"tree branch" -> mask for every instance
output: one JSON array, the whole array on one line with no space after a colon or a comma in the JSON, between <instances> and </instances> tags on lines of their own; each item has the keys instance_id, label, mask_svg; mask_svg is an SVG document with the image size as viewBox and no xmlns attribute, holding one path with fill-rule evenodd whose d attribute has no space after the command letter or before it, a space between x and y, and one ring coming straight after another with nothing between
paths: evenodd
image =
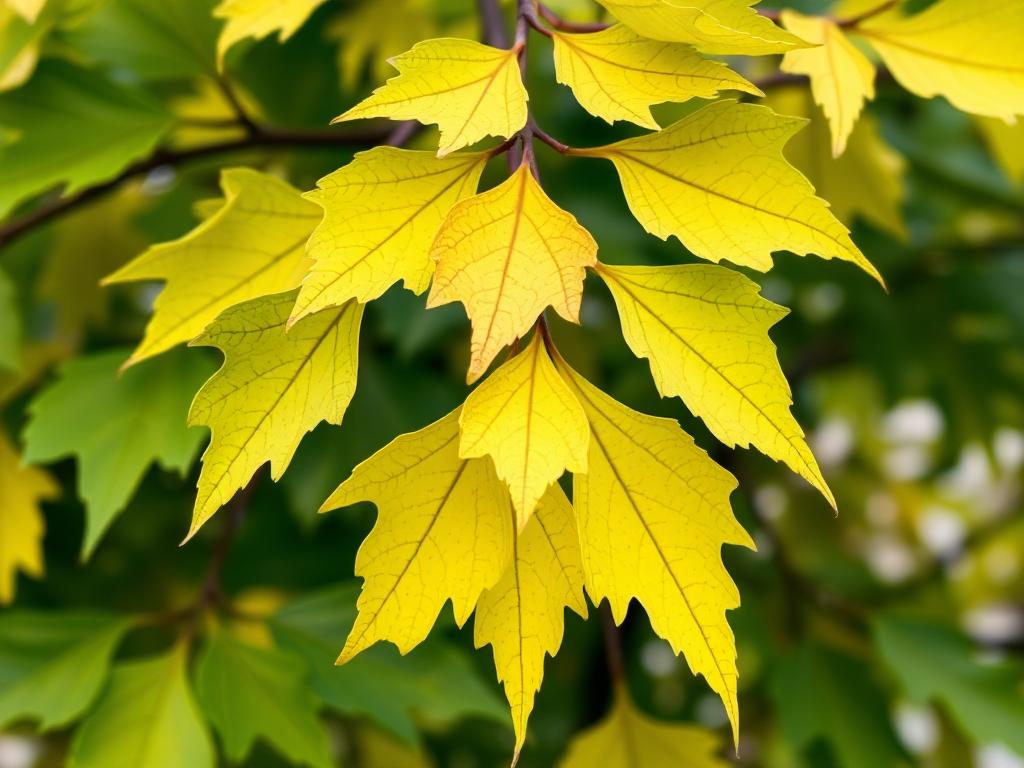
<instances>
[{"instance_id":1,"label":"tree branch","mask_svg":"<svg viewBox=\"0 0 1024 768\"><path fill-rule=\"evenodd\" d=\"M59 197L38 206L27 213L0 226L0 249L33 230L50 222L112 191L128 180L143 176L161 166L179 166L199 159L256 148L325 148L343 146L372 146L390 137L376 125L366 128L343 130L307 130L258 127L248 135L181 150L159 148L147 157L131 164L111 179L83 189L69 196ZM399 130L408 130L404 124L391 134L391 143Z\"/></svg>"}]
</instances>

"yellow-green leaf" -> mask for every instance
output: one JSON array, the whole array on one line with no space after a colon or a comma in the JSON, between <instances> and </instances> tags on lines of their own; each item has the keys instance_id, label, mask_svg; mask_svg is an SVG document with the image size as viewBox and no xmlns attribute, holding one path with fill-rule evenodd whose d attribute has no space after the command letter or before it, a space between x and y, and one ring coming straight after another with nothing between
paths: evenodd
<instances>
[{"instance_id":1,"label":"yellow-green leaf","mask_svg":"<svg viewBox=\"0 0 1024 768\"><path fill-rule=\"evenodd\" d=\"M37 467L22 467L19 455L4 433L0 430L0 605L10 603L15 597L16 574L19 570L30 576L37 578L42 576L44 568L42 542L45 524L39 505L41 501L56 499L60 488L49 474Z\"/></svg>"},{"instance_id":2,"label":"yellow-green leaf","mask_svg":"<svg viewBox=\"0 0 1024 768\"><path fill-rule=\"evenodd\" d=\"M405 53L393 58L392 62L399 73L353 108L336 118L335 122L374 117L385 117L397 120L416 120L425 124L438 124L440 131L439 157L490 136L509 137L525 125L527 117L527 93L521 80L516 51L495 48L472 41L453 38L441 38L421 42Z\"/></svg>"},{"instance_id":3,"label":"yellow-green leaf","mask_svg":"<svg viewBox=\"0 0 1024 768\"><path fill-rule=\"evenodd\" d=\"M23 17L28 23L34 23L45 6L48 0L5 0L6 5Z\"/></svg>"},{"instance_id":4,"label":"yellow-green leaf","mask_svg":"<svg viewBox=\"0 0 1024 768\"><path fill-rule=\"evenodd\" d=\"M433 153L379 147L357 154L350 164L318 181L318 188L305 196L324 209L324 217L307 244L307 253L316 261L304 281L292 317L296 320L312 312L353 299L364 303L377 298L399 279L416 294L427 288L435 266L429 251L443 220L454 204L475 192L488 154L460 154L438 159Z\"/></svg>"},{"instance_id":5,"label":"yellow-green leaf","mask_svg":"<svg viewBox=\"0 0 1024 768\"><path fill-rule=\"evenodd\" d=\"M607 598L616 622L622 624L630 601L635 599L645 608L655 632L669 642L674 652L684 654L693 673L703 675L722 699L736 736L739 724L735 640L724 614L739 605L739 593L721 561L722 544L754 545L733 515L728 499L737 484L734 478L705 454L674 420L652 417L632 410L606 395L558 359L558 367L583 404L592 428L588 473L575 475L573 491L587 591L595 603Z\"/></svg>"},{"instance_id":6,"label":"yellow-green leaf","mask_svg":"<svg viewBox=\"0 0 1024 768\"><path fill-rule=\"evenodd\" d=\"M837 157L843 154L849 136L866 101L874 99L875 67L847 37L835 22L823 17L806 16L786 9L782 14L782 21L785 27L817 47L790 51L786 53L780 66L783 72L806 75L810 78L812 93L828 119L832 136L832 155Z\"/></svg>"},{"instance_id":7,"label":"yellow-green leaf","mask_svg":"<svg viewBox=\"0 0 1024 768\"><path fill-rule=\"evenodd\" d=\"M836 502L790 409L793 396L776 357L776 349L767 332L789 312L758 295L758 286L737 272L713 265L690 265L655 267L614 267L601 264L598 269L614 297L626 341L637 356L647 358L661 396L679 396L695 414L702 418L716 437L729 446L754 446L774 459L784 462L818 489L834 507Z\"/></svg>"},{"instance_id":8,"label":"yellow-green leaf","mask_svg":"<svg viewBox=\"0 0 1024 768\"><path fill-rule=\"evenodd\" d=\"M502 681L511 709L516 738L516 755L523 746L528 720L533 708L534 698L541 685L546 654L554 656L561 645L564 628L564 611L568 607L584 618L588 614L583 592L583 575L574 512L561 487L553 485L541 500L534 515L514 538L513 559L497 583L482 594L476 609L474 624L474 640L477 648L492 644L498 679Z\"/></svg>"},{"instance_id":9,"label":"yellow-green leaf","mask_svg":"<svg viewBox=\"0 0 1024 768\"><path fill-rule=\"evenodd\" d=\"M729 260L737 264L767 271L772 265L771 253L782 250L852 261L881 282L881 277L849 237L848 229L832 215L826 202L815 196L811 184L783 158L782 150L787 140L807 122L802 119L777 115L766 107L724 100L708 106L661 131L598 148L574 150L574 154L606 158L616 165L630 209L647 231L665 240L674 234L692 253L712 261Z\"/></svg>"},{"instance_id":10,"label":"yellow-green leaf","mask_svg":"<svg viewBox=\"0 0 1024 768\"><path fill-rule=\"evenodd\" d=\"M906 18L899 9L871 18L856 27L856 31L870 41L900 84L921 97L944 96L957 108L968 112L1011 120L1015 115L1024 114L1024 60L1020 45L1024 37L1024 4L1017 0L987 0L983 2L966 2L962 0L941 0L920 13Z\"/></svg>"},{"instance_id":11,"label":"yellow-green leaf","mask_svg":"<svg viewBox=\"0 0 1024 768\"><path fill-rule=\"evenodd\" d=\"M650 106L666 102L681 102L693 98L715 98L721 90L737 90L763 96L759 89L723 64L706 59L688 45L649 40L641 37L624 25L615 25L603 31L586 34L554 33L553 38L557 81L571 87L578 102L590 113L610 123L625 120L656 131L659 127L650 110Z\"/></svg>"},{"instance_id":12,"label":"yellow-green leaf","mask_svg":"<svg viewBox=\"0 0 1024 768\"><path fill-rule=\"evenodd\" d=\"M224 365L198 392L189 414L189 424L209 426L213 435L204 455L189 538L250 479L259 467L269 460L273 479L280 479L304 435L323 421L339 425L356 388L359 331L364 305L353 302L308 316L286 332L285 326L295 298L295 292L258 298L227 310L192 344L218 347L225 355Z\"/></svg>"},{"instance_id":13,"label":"yellow-green leaf","mask_svg":"<svg viewBox=\"0 0 1024 768\"><path fill-rule=\"evenodd\" d=\"M484 372L503 347L524 336L549 304L566 320L578 322L585 268L596 263L597 244L572 215L559 208L544 192L524 163L500 186L459 203L451 210L433 245L432 254L438 264L428 301L429 308L460 300L473 325L468 380L471 384Z\"/></svg>"},{"instance_id":14,"label":"yellow-green leaf","mask_svg":"<svg viewBox=\"0 0 1024 768\"><path fill-rule=\"evenodd\" d=\"M425 639L446 601L451 600L456 621L461 627L471 614L480 594L498 581L512 555L513 515L507 487L497 476L490 459L463 459L458 456L459 414L457 410L417 432L402 435L355 468L350 478L340 485L323 505L323 511L371 500L378 508L377 522L360 547L355 564L356 575L365 579L357 605L358 615L337 662L343 663L382 639L394 643L403 655Z\"/></svg>"},{"instance_id":15,"label":"yellow-green leaf","mask_svg":"<svg viewBox=\"0 0 1024 768\"><path fill-rule=\"evenodd\" d=\"M978 117L976 123L992 154L1009 178L1019 184L1024 182L1024 120L1020 120L1015 124L1011 125L1002 120L996 118Z\"/></svg>"},{"instance_id":16,"label":"yellow-green leaf","mask_svg":"<svg viewBox=\"0 0 1024 768\"><path fill-rule=\"evenodd\" d=\"M642 36L655 40L686 43L706 52L715 54L758 55L784 52L807 44L750 8L759 0L597 0L614 16Z\"/></svg>"},{"instance_id":17,"label":"yellow-green leaf","mask_svg":"<svg viewBox=\"0 0 1024 768\"><path fill-rule=\"evenodd\" d=\"M605 719L581 734L571 744L566 758L559 764L559 768L650 768L674 766L689 768L726 768L731 764L717 757L720 746L718 738L703 728L654 720L637 709L623 685L616 685L613 706Z\"/></svg>"},{"instance_id":18,"label":"yellow-green leaf","mask_svg":"<svg viewBox=\"0 0 1024 768\"><path fill-rule=\"evenodd\" d=\"M303 199L297 190L277 178L247 168L225 169L220 179L226 203L191 232L178 240L156 245L104 280L106 284L143 280L165 280L166 286L154 303L154 313L144 337L126 365L137 363L196 337L226 308L253 298L286 291L298 286L308 264L303 248L321 215L319 207Z\"/></svg>"},{"instance_id":19,"label":"yellow-green leaf","mask_svg":"<svg viewBox=\"0 0 1024 768\"><path fill-rule=\"evenodd\" d=\"M901 238L906 238L907 232L902 210L905 188L903 177L906 163L901 155L883 140L875 117L869 112L862 114L848 140L846 150L842 156L833 158L830 131L826 118L815 105L808 89L799 84L774 88L763 103L781 114L803 116L810 120L809 125L790 140L785 149L785 155L811 182L820 196L828 201L834 214L849 227L858 215Z\"/></svg>"},{"instance_id":20,"label":"yellow-green leaf","mask_svg":"<svg viewBox=\"0 0 1024 768\"><path fill-rule=\"evenodd\" d=\"M220 34L217 48L218 64L222 66L225 55L236 43L246 38L262 39L276 31L280 42L284 42L300 28L310 16L326 0L224 0L212 11L215 17L225 19L226 23Z\"/></svg>"},{"instance_id":21,"label":"yellow-green leaf","mask_svg":"<svg viewBox=\"0 0 1024 768\"><path fill-rule=\"evenodd\" d=\"M501 366L467 398L460 416L461 435L460 454L463 458L492 457L498 475L509 485L520 531L525 526L537 503L551 484L558 480L565 471L586 472L590 434L586 418L581 406L555 369L539 334L535 334L528 348Z\"/></svg>"}]
</instances>

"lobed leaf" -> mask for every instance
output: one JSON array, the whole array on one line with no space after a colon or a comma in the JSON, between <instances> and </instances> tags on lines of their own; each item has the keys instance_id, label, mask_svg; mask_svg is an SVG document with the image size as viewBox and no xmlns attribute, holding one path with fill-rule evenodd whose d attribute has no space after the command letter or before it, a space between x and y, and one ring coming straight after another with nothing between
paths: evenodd
<instances>
[{"instance_id":1,"label":"lobed leaf","mask_svg":"<svg viewBox=\"0 0 1024 768\"><path fill-rule=\"evenodd\" d=\"M261 39L277 31L279 42L284 42L295 33L325 0L256 0L223 0L213 11L214 16L226 21L218 39L217 50L218 65L223 68L223 60L227 53L235 44L247 38Z\"/></svg>"},{"instance_id":2,"label":"lobed leaf","mask_svg":"<svg viewBox=\"0 0 1024 768\"><path fill-rule=\"evenodd\" d=\"M286 333L286 324L296 296L295 291L251 300L225 311L193 344L218 347L224 354L223 366L198 392L188 415L189 424L209 426L212 438L205 452L188 539L240 489L248 483L260 466L269 461L273 480L281 478L303 436L323 421L339 425L357 387L358 343L363 305L353 302L306 317Z\"/></svg>"},{"instance_id":3,"label":"lobed leaf","mask_svg":"<svg viewBox=\"0 0 1024 768\"><path fill-rule=\"evenodd\" d=\"M587 609L583 591L583 572L573 509L560 486L552 485L538 504L535 512L520 531L514 534L512 560L496 584L482 594L477 605L474 623L474 641L477 648L490 644L493 649L498 678L502 681L511 708L516 737L516 757L524 744L528 720L533 708L535 694L541 686L545 656L557 654L563 638L565 609L570 608L586 619Z\"/></svg>"},{"instance_id":4,"label":"lobed leaf","mask_svg":"<svg viewBox=\"0 0 1024 768\"><path fill-rule=\"evenodd\" d=\"M471 383L482 375L503 347L526 335L539 315L550 305L565 319L578 323L585 267L596 264L597 245L590 234L546 195L525 163L506 180L495 188L458 203L448 215L431 249L438 266L426 306L434 307L455 301L463 302L472 323L471 357L467 379Z\"/></svg>"},{"instance_id":5,"label":"lobed leaf","mask_svg":"<svg viewBox=\"0 0 1024 768\"><path fill-rule=\"evenodd\" d=\"M416 120L425 124L438 124L440 131L439 158L489 136L510 137L525 125L527 118L527 93L522 82L518 62L518 51L494 48L474 41L450 38L422 41L405 53L390 60L400 74L375 90L373 94L337 118L334 122L376 117L385 117L397 120Z\"/></svg>"}]
</instances>

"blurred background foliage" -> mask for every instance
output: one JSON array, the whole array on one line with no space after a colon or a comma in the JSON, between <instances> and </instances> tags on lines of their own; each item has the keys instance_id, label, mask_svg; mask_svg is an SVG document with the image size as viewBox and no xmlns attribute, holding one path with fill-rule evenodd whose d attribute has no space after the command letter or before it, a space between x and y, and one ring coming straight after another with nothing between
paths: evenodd
<instances>
[{"instance_id":1,"label":"blurred background foliage","mask_svg":"<svg viewBox=\"0 0 1024 768\"><path fill-rule=\"evenodd\" d=\"M375 519L370 504L318 517L317 506L357 463L397 435L433 421L463 400L469 323L456 305L425 312L424 300L396 287L366 310L357 394L341 427L321 426L306 439L281 483L257 482L229 552L218 551L236 516L228 509L186 547L177 547L189 520L203 431L180 429L192 392L218 361L210 349L178 350L117 378L115 371L143 330L157 286L100 288L99 280L151 244L183 235L211 208L221 167L252 166L282 175L301 190L349 160L356 147L314 142L249 146L216 80L215 43L219 27L208 0L50 0L32 25L0 2L0 211L7 214L0 257L0 398L4 439L57 480L45 490L45 572L20 576L0 612L0 767L62 766L75 731L74 715L33 718L25 687L65 703L115 656L119 665L165 653L184 624L201 635L188 671L209 719L217 723L216 704L203 696L205 668L243 644L282 665L297 707L319 712L323 733L287 746L221 744L225 760L248 766L288 765L323 754L343 766L480 768L507 764L513 737L488 652L472 652L471 629L457 630L448 614L429 641L402 660L392 647L375 649L340 669L330 665L353 616L353 555ZM876 768L887 766L1018 768L1024 765L1024 517L1020 514L1024 451L1024 129L964 115L940 99L921 101L881 75L878 96L839 162L829 157L827 130L802 81L776 76L777 61L769 57L732 62L764 87L773 108L812 119L786 153L815 183L889 282L888 295L850 264L780 255L772 273L749 275L792 313L772 333L795 394L796 411L840 503L838 518L808 485L752 451L724 451L677 400L659 400L646 366L623 344L611 299L599 281L588 279L580 328L558 321L552 330L565 357L612 395L640 411L674 417L742 481L732 501L759 550L724 553L744 602L730 617L738 638L743 726L738 756L727 746L726 717L718 700L634 611L621 630L630 690L643 711L659 719L698 724L722 735L722 760L767 768ZM227 71L248 113L283 130L318 131L390 73L384 59L429 36L480 36L472 0L328 0L289 41L246 42L229 55ZM152 167L86 203L13 236L9 225L54 201L23 185L40 152L63 162L61 144L102 155L104 136L68 135L97 128L64 111L99 115L97 103L138 145L123 166L157 144L178 150L238 140L233 150ZM548 662L522 766L555 766L575 734L601 718L609 706L611 682L597 614L587 623L570 614L561 653ZM692 260L677 244L648 237L627 211L611 167L573 162L541 148L538 159L548 193L593 232L608 263L668 264ZM629 135L636 129L592 120L554 80L548 40L530 48L530 101L543 127L567 143L586 146ZM72 671L49 668L90 629L103 628L107 644ZM213 576L224 592L207 615L186 615ZM561 0L550 5L572 19L597 20L595 3ZM690 104L659 108L665 121L696 108ZM783 5L820 13L827 5L809 0ZM173 126L169 134L146 133L153 119ZM135 445L139 433L164 437ZM412 142L430 146L432 129ZM493 163L484 185L501 178Z\"/></svg>"}]
</instances>

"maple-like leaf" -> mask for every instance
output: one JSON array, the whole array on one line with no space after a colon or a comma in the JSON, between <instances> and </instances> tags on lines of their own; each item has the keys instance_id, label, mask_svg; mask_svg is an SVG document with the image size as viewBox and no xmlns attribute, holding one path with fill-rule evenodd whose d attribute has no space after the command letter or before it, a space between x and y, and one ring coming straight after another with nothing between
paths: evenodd
<instances>
[{"instance_id":1,"label":"maple-like leaf","mask_svg":"<svg viewBox=\"0 0 1024 768\"><path fill-rule=\"evenodd\" d=\"M476 192L479 179L489 157L487 153L454 155L438 159L434 153L379 147L357 154L351 163L318 181L318 188L305 196L323 209L323 219L307 243L307 252L315 261L303 283L292 315L293 321L310 313L354 299L364 303L378 298L392 285L402 279L407 288L418 294L426 290L435 267L429 251L445 217L455 203Z\"/></svg>"},{"instance_id":2,"label":"maple-like leaf","mask_svg":"<svg viewBox=\"0 0 1024 768\"><path fill-rule=\"evenodd\" d=\"M497 583L482 594L477 605L474 622L474 640L477 648L492 644L498 679L502 681L511 708L516 740L516 756L523 745L535 695L541 686L545 656L556 654L561 644L564 630L564 611L568 607L584 618L588 613L583 591L583 573L573 509L559 486L552 485L541 500L534 514L514 539L512 560Z\"/></svg>"},{"instance_id":3,"label":"maple-like leaf","mask_svg":"<svg viewBox=\"0 0 1024 768\"><path fill-rule=\"evenodd\" d=\"M509 137L525 125L527 118L527 93L523 85L518 63L518 51L494 48L474 41L452 38L442 38L420 42L407 52L393 58L392 62L399 73L357 105L336 118L334 122L376 117L386 117L397 120L416 120L425 124L438 124L440 131L439 157L489 136Z\"/></svg>"},{"instance_id":4,"label":"maple-like leaf","mask_svg":"<svg viewBox=\"0 0 1024 768\"><path fill-rule=\"evenodd\" d=\"M581 406L555 369L539 333L533 339L525 350L501 366L468 397L461 411L460 457L467 458L492 457L498 475L509 485L520 531L525 526L537 503L550 485L566 471L585 472L590 435L586 417Z\"/></svg>"},{"instance_id":5,"label":"maple-like leaf","mask_svg":"<svg viewBox=\"0 0 1024 768\"><path fill-rule=\"evenodd\" d=\"M723 64L706 59L688 45L650 40L641 37L624 25L615 25L603 31L585 34L553 33L554 56L557 81L569 86L580 104L590 113L610 123L625 120L656 131L660 127L649 110L652 105L667 102L681 102L693 98L714 98L723 90L737 90L763 96L758 88Z\"/></svg>"},{"instance_id":6,"label":"maple-like leaf","mask_svg":"<svg viewBox=\"0 0 1024 768\"><path fill-rule=\"evenodd\" d=\"M727 445L753 446L776 460L782 461L820 490L834 508L836 502L790 409L792 396L768 332L789 311L766 300L758 294L758 286L739 273L714 265L645 266L613 267L602 264L597 268L610 290L619 312L623 335L635 355L649 359L654 380L662 396L679 396L708 426L712 433Z\"/></svg>"},{"instance_id":7,"label":"maple-like leaf","mask_svg":"<svg viewBox=\"0 0 1024 768\"><path fill-rule=\"evenodd\" d=\"M335 490L322 507L322 511L370 500L378 507L377 523L359 548L354 572L364 579L355 622L337 662L343 663L380 640L389 640L404 654L425 639L446 601L451 600L457 625L462 626L471 614L480 594L498 581L511 557L514 526L508 487L497 477L490 459L461 459L458 452L459 410L416 432L400 436L355 468L351 476Z\"/></svg>"},{"instance_id":8,"label":"maple-like leaf","mask_svg":"<svg viewBox=\"0 0 1024 768\"><path fill-rule=\"evenodd\" d=\"M849 136L867 100L873 100L875 96L875 65L849 40L837 24L829 18L808 16L787 10L782 13L782 21L785 27L818 47L788 51L780 64L781 71L809 76L814 100L820 105L829 121L832 137L832 153L835 158L843 154Z\"/></svg>"},{"instance_id":9,"label":"maple-like leaf","mask_svg":"<svg viewBox=\"0 0 1024 768\"><path fill-rule=\"evenodd\" d=\"M433 244L432 255L438 263L427 306L434 307L455 301L463 302L472 323L471 357L467 379L471 383L482 375L502 348L528 333L537 317L550 305L570 322L578 322L585 268L596 263L597 244L572 215L559 208L544 192L525 163L498 187L458 203L450 212Z\"/></svg>"},{"instance_id":10,"label":"maple-like leaf","mask_svg":"<svg viewBox=\"0 0 1024 768\"><path fill-rule=\"evenodd\" d=\"M904 17L900 8L870 19L856 26L856 32L870 41L900 84L921 97L943 96L961 110L1011 121L1018 115L1024 114L1024 59L1021 55L1021 43L1024 32L1024 4L1017 0L987 0L983 2L964 2L960 0L941 0L916 15Z\"/></svg>"},{"instance_id":11,"label":"maple-like leaf","mask_svg":"<svg viewBox=\"0 0 1024 768\"><path fill-rule=\"evenodd\" d=\"M564 760L558 764L560 768L649 768L675 766L689 768L726 768L730 764L716 756L720 749L719 739L704 728L656 720L649 717L636 708L623 684L615 685L612 708L603 720L582 733L573 741Z\"/></svg>"},{"instance_id":12,"label":"maple-like leaf","mask_svg":"<svg viewBox=\"0 0 1024 768\"><path fill-rule=\"evenodd\" d=\"M787 140L807 122L803 119L777 115L766 107L725 100L708 106L661 131L597 148L572 150L572 154L606 158L616 165L630 209L647 231L665 240L673 234L694 254L712 261L727 260L764 271L772 267L772 252L783 250L851 261L881 282L881 277L850 238L848 229L832 215L826 202L815 196L809 181L786 161L781 152Z\"/></svg>"},{"instance_id":13,"label":"maple-like leaf","mask_svg":"<svg viewBox=\"0 0 1024 768\"><path fill-rule=\"evenodd\" d=\"M115 349L72 359L63 365L58 379L35 398L29 406L30 419L23 434L25 460L31 463L48 462L74 455L78 460L78 492L86 506L86 521L82 552L84 558L89 556L117 514L125 508L152 462L184 475L193 462L203 436L201 430L187 429L186 417L192 396L212 372L211 361L204 355L182 349L119 373L118 368L127 356L127 350Z\"/></svg>"},{"instance_id":14,"label":"maple-like leaf","mask_svg":"<svg viewBox=\"0 0 1024 768\"><path fill-rule=\"evenodd\" d=\"M732 514L728 498L737 485L735 478L709 458L673 420L653 417L633 411L597 389L559 359L559 369L584 406L592 431L587 473L574 475L573 502L576 511L587 591L595 603L607 598L616 622L621 624L632 599L644 606L655 632L669 642L674 652L684 654L693 673L703 675L722 699L736 738L739 724L735 641L725 613L739 605L739 593L721 561L723 543L753 547L753 542Z\"/></svg>"},{"instance_id":15,"label":"maple-like leaf","mask_svg":"<svg viewBox=\"0 0 1024 768\"><path fill-rule=\"evenodd\" d=\"M222 66L225 55L235 44L246 38L261 39L277 31L279 42L284 42L300 28L314 11L327 0L223 0L213 11L214 16L227 20L218 40L217 50L218 64Z\"/></svg>"},{"instance_id":16,"label":"maple-like leaf","mask_svg":"<svg viewBox=\"0 0 1024 768\"><path fill-rule=\"evenodd\" d=\"M339 425L356 388L359 331L364 305L353 302L308 316L286 332L286 323L295 298L295 291L255 299L227 310L192 344L218 347L224 354L224 364L196 395L189 414L189 424L210 426L212 439L206 450L188 539L251 478L261 465L270 461L272 479L280 479L304 435L323 421Z\"/></svg>"},{"instance_id":17,"label":"maple-like leaf","mask_svg":"<svg viewBox=\"0 0 1024 768\"><path fill-rule=\"evenodd\" d=\"M832 138L827 120L815 104L809 90L800 84L774 88L763 103L781 114L803 116L809 119L809 125L790 140L785 147L786 158L810 180L819 196L828 201L834 214L849 227L859 216L903 239L908 235L902 211L905 194L904 174L906 163L903 157L882 138L877 120L869 111L861 115L848 139L845 151L840 157L833 157Z\"/></svg>"},{"instance_id":18,"label":"maple-like leaf","mask_svg":"<svg viewBox=\"0 0 1024 768\"><path fill-rule=\"evenodd\" d=\"M195 338L225 309L250 299L297 288L308 265L304 245L322 216L319 207L303 199L300 193L284 181L250 169L236 168L222 171L221 184L226 200L217 211L188 234L177 240L152 246L146 252L105 279L106 284L143 280L166 280L166 285L154 304L154 314L147 326L144 338L126 365L135 363Z\"/></svg>"},{"instance_id":19,"label":"maple-like leaf","mask_svg":"<svg viewBox=\"0 0 1024 768\"><path fill-rule=\"evenodd\" d=\"M750 8L759 0L597 0L619 20L644 37L662 41L686 43L708 53L732 55L759 55L784 52L799 47L805 47L806 43Z\"/></svg>"},{"instance_id":20,"label":"maple-like leaf","mask_svg":"<svg viewBox=\"0 0 1024 768\"><path fill-rule=\"evenodd\" d=\"M95 706L75 733L68 758L68 768L182 768L213 768L215 761L213 744L189 686L187 670L188 646L183 642L161 656L123 663L115 667L110 680Z\"/></svg>"},{"instance_id":21,"label":"maple-like leaf","mask_svg":"<svg viewBox=\"0 0 1024 768\"><path fill-rule=\"evenodd\" d=\"M43 575L44 567L42 543L45 527L43 516L39 506L40 502L57 498L60 490L56 482L47 472L35 467L24 467L16 450L4 433L0 430L0 604L10 603L15 597L16 575L19 570L37 579Z\"/></svg>"}]
</instances>

